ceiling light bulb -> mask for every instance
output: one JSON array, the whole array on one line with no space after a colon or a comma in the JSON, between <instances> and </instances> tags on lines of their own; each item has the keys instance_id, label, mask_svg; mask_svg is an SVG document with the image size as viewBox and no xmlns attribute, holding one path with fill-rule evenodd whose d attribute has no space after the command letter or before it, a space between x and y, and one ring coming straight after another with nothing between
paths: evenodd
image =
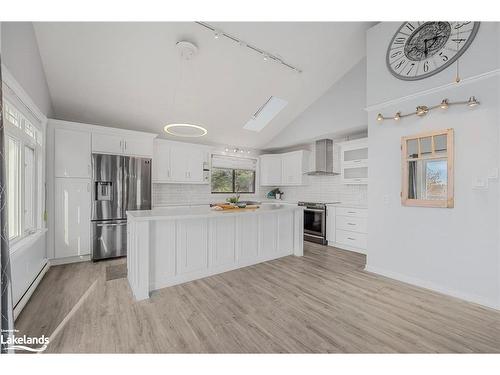
<instances>
[{"instance_id":1,"label":"ceiling light bulb","mask_svg":"<svg viewBox=\"0 0 500 375\"><path fill-rule=\"evenodd\" d=\"M225 152L229 152L229 149L227 148L225 148Z\"/></svg>"},{"instance_id":2,"label":"ceiling light bulb","mask_svg":"<svg viewBox=\"0 0 500 375\"><path fill-rule=\"evenodd\" d=\"M214 30L214 39L220 39L223 35L223 33L222 32L218 30Z\"/></svg>"},{"instance_id":3,"label":"ceiling light bulb","mask_svg":"<svg viewBox=\"0 0 500 375\"><path fill-rule=\"evenodd\" d=\"M240 150L240 153L244 153L244 150Z\"/></svg>"},{"instance_id":4,"label":"ceiling light bulb","mask_svg":"<svg viewBox=\"0 0 500 375\"><path fill-rule=\"evenodd\" d=\"M448 99L443 99L440 105L441 110L442 109L446 109L444 110L448 109L449 105Z\"/></svg>"},{"instance_id":5,"label":"ceiling light bulb","mask_svg":"<svg viewBox=\"0 0 500 375\"><path fill-rule=\"evenodd\" d=\"M397 112L394 117L394 120L399 121L401 117L401 113L399 112Z\"/></svg>"},{"instance_id":6,"label":"ceiling light bulb","mask_svg":"<svg viewBox=\"0 0 500 375\"><path fill-rule=\"evenodd\" d=\"M269 59L269 55L268 55L264 53L263 55L263 59L264 61L268 61Z\"/></svg>"},{"instance_id":7,"label":"ceiling light bulb","mask_svg":"<svg viewBox=\"0 0 500 375\"><path fill-rule=\"evenodd\" d=\"M252 152L249 150L246 152L249 154Z\"/></svg>"},{"instance_id":8,"label":"ceiling light bulb","mask_svg":"<svg viewBox=\"0 0 500 375\"><path fill-rule=\"evenodd\" d=\"M467 105L470 107L473 107L479 105L480 103L476 100L475 96L471 96L468 101Z\"/></svg>"},{"instance_id":9,"label":"ceiling light bulb","mask_svg":"<svg viewBox=\"0 0 500 375\"><path fill-rule=\"evenodd\" d=\"M379 121L379 122L384 120L384 119L383 115L379 113L377 116L377 121Z\"/></svg>"},{"instance_id":10,"label":"ceiling light bulb","mask_svg":"<svg viewBox=\"0 0 500 375\"><path fill-rule=\"evenodd\" d=\"M236 153L238 151L235 147L235 149L233 149L233 152Z\"/></svg>"}]
</instances>

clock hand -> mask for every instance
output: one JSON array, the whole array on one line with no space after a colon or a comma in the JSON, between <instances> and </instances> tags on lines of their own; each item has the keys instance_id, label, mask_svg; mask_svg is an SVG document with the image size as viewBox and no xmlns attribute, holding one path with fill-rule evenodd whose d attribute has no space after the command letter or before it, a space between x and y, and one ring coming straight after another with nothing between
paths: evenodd
<instances>
[{"instance_id":1,"label":"clock hand","mask_svg":"<svg viewBox=\"0 0 500 375\"><path fill-rule=\"evenodd\" d=\"M428 55L427 43L429 41L426 39L424 39L424 54L426 59Z\"/></svg>"}]
</instances>

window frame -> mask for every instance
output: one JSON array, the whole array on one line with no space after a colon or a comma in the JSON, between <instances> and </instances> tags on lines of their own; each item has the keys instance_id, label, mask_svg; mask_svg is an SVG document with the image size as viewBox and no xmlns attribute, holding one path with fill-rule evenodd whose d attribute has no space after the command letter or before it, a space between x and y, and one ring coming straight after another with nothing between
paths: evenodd
<instances>
[{"instance_id":1,"label":"window frame","mask_svg":"<svg viewBox=\"0 0 500 375\"><path fill-rule=\"evenodd\" d=\"M446 208L454 208L454 129L450 129L428 132L410 136L405 136L401 138L401 168L402 172L401 177L402 179L401 202L403 206L425 207ZM436 200L409 198L409 163L412 162L436 160L446 159L447 163L447 195L446 199ZM446 153L436 153L434 138L441 135L446 135L447 145ZM420 139L431 137L431 153L421 156ZM407 146L409 140L416 140L418 149L417 157L408 157L408 150Z\"/></svg>"},{"instance_id":2,"label":"window frame","mask_svg":"<svg viewBox=\"0 0 500 375\"><path fill-rule=\"evenodd\" d=\"M229 168L213 167L211 168L210 177L210 186L211 194L255 194L256 182L256 170L239 168ZM212 190L212 174L214 170L215 169L221 169L228 170L232 171L232 187L231 191L220 192ZM236 183L236 171L248 171L253 173L253 182L252 187L253 191L235 191Z\"/></svg>"},{"instance_id":3,"label":"window frame","mask_svg":"<svg viewBox=\"0 0 500 375\"><path fill-rule=\"evenodd\" d=\"M18 182L16 188L18 199L18 205L17 224L19 229L17 235L8 239L11 246L36 233L43 228L44 196L44 174L43 170L44 154L44 131L42 122L32 115L28 107L24 108L23 102L16 104L19 100L15 97L11 99L4 89L4 95L3 100L4 106L4 119L5 139L11 138L18 143L18 158L17 162L18 174L17 173ZM33 157L32 174L33 184L31 200L32 202L32 219L33 225L28 228L27 224L26 209L26 170L25 149L30 147L34 152ZM6 115L6 107L14 110L18 112L17 124L12 123ZM29 125L29 132L24 128ZM6 143L4 146L7 152Z\"/></svg>"}]
</instances>

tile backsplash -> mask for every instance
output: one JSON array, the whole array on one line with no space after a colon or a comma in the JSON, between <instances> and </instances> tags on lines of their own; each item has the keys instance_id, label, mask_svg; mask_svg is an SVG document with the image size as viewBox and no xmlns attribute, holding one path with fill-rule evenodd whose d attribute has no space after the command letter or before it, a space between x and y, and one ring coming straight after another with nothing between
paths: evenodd
<instances>
[{"instance_id":1,"label":"tile backsplash","mask_svg":"<svg viewBox=\"0 0 500 375\"><path fill-rule=\"evenodd\" d=\"M284 194L283 200L292 201L331 202L338 201L349 204L363 205L367 205L367 185L346 185L342 183L340 176L309 176L309 185L299 186L279 187ZM212 194L210 191L210 185L206 184L201 185L185 184L153 184L153 206L158 207L176 204L207 204L213 202L222 202L235 194ZM240 199L245 200L260 200L266 197L267 192L273 189L272 187L256 187L256 194L242 194Z\"/></svg>"},{"instance_id":2,"label":"tile backsplash","mask_svg":"<svg viewBox=\"0 0 500 375\"><path fill-rule=\"evenodd\" d=\"M309 176L309 184L302 186L279 187L284 194L283 199L289 201L328 202L340 202L350 204L363 205L367 205L367 185L346 185L342 183L341 176Z\"/></svg>"},{"instance_id":3,"label":"tile backsplash","mask_svg":"<svg viewBox=\"0 0 500 375\"><path fill-rule=\"evenodd\" d=\"M153 202L153 207L158 207L179 204L205 204L219 202L224 202L226 198L236 195L234 194L212 194L210 188L210 184L153 184L152 192ZM240 199L243 200L254 200L263 199L257 186L255 194L241 194ZM267 193L266 189L263 194Z\"/></svg>"}]
</instances>

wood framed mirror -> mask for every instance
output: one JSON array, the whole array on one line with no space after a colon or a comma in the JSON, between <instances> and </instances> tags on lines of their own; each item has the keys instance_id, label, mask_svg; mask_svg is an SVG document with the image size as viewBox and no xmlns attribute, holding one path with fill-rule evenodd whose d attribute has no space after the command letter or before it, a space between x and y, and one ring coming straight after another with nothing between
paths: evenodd
<instances>
[{"instance_id":1,"label":"wood framed mirror","mask_svg":"<svg viewBox=\"0 0 500 375\"><path fill-rule=\"evenodd\" d=\"M454 204L454 135L453 128L439 131L429 132L401 138L402 166L402 185L401 198L403 206L437 207L446 208L452 208Z\"/></svg>"}]
</instances>

